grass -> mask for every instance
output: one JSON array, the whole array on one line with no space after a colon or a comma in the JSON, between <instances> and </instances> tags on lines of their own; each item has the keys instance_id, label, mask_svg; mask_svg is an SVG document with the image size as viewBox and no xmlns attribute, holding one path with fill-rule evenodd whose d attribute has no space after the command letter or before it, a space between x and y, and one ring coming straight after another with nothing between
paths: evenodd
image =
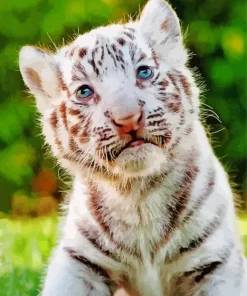
<instances>
[{"instance_id":1,"label":"grass","mask_svg":"<svg viewBox=\"0 0 247 296\"><path fill-rule=\"evenodd\" d=\"M53 217L49 217L47 218L41 218L25 221L12 221L5 219L0 219L0 296L37 296L39 288L43 265L46 263L50 255L51 250L55 243L55 238L57 219ZM245 251L247 256L247 217L240 219L239 224L240 230L245 242Z\"/></svg>"},{"instance_id":2,"label":"grass","mask_svg":"<svg viewBox=\"0 0 247 296\"><path fill-rule=\"evenodd\" d=\"M25 221L12 221L4 219L0 220L0 296L37 296L40 285L40 280L44 263L45 263L50 255L51 250L55 243L56 218L49 218L41 218Z\"/></svg>"}]
</instances>

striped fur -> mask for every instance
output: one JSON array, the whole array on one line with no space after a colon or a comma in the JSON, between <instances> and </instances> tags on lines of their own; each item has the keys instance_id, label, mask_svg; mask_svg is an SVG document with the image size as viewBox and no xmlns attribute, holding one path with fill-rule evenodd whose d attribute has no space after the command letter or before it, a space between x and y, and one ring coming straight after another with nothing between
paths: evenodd
<instances>
[{"instance_id":1,"label":"striped fur","mask_svg":"<svg viewBox=\"0 0 247 296\"><path fill-rule=\"evenodd\" d=\"M80 36L71 43L53 54L31 47L24 47L20 54L20 68L24 81L36 98L45 140L60 163L74 178L61 239L51 258L42 290L41 296L113 295L117 287L123 286L131 295L152 296L214 296L243 296L246 289L246 265L236 227L232 192L225 172L212 150L199 116L199 90L191 73L186 66L187 54L182 42L182 37L177 16L170 6L161 0L150 0L136 22L99 28ZM136 75L137 67L148 65L153 72L149 79L143 80ZM93 90L93 94L83 99L76 93L85 84ZM128 146L131 140L140 141L143 145L132 147Z\"/></svg>"}]
</instances>

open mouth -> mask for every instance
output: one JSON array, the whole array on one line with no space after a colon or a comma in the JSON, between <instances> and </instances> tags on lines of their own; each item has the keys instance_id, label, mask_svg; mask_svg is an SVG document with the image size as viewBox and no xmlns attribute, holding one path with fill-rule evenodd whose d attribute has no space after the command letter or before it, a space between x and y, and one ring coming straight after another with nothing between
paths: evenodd
<instances>
[{"instance_id":1,"label":"open mouth","mask_svg":"<svg viewBox=\"0 0 247 296\"><path fill-rule=\"evenodd\" d=\"M139 138L135 138L130 141L124 146L121 149L114 153L114 158L116 158L125 150L129 148L133 148L136 147L141 146L146 143L153 144L154 144L154 143L145 139Z\"/></svg>"},{"instance_id":2,"label":"open mouth","mask_svg":"<svg viewBox=\"0 0 247 296\"><path fill-rule=\"evenodd\" d=\"M144 144L152 144L159 147L165 143L165 137L162 136L158 138L160 139L156 139L154 138L149 140L147 139L141 138L137 138L135 137L124 146L118 151L114 153L115 158L117 158L122 152L128 148L132 148L142 146Z\"/></svg>"},{"instance_id":3,"label":"open mouth","mask_svg":"<svg viewBox=\"0 0 247 296\"><path fill-rule=\"evenodd\" d=\"M124 150L128 148L141 146L142 145L146 143L154 144L150 141L145 140L141 138L139 139L133 139L130 141L123 147L122 148L120 151L120 153Z\"/></svg>"},{"instance_id":4,"label":"open mouth","mask_svg":"<svg viewBox=\"0 0 247 296\"><path fill-rule=\"evenodd\" d=\"M129 148L132 148L139 147L145 144L151 144L161 148L167 143L166 135L162 136L153 136L149 139L147 139L136 137L136 134L133 133L132 136L132 140L131 140L125 145L119 149L117 150L114 149L105 153L105 157L108 161L112 161L116 159L123 151Z\"/></svg>"}]
</instances>

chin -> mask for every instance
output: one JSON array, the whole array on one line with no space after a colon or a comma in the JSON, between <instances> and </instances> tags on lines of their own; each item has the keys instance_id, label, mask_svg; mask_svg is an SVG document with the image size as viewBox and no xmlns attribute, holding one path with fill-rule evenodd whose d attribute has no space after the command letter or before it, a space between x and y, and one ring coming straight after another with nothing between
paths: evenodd
<instances>
[{"instance_id":1,"label":"chin","mask_svg":"<svg viewBox=\"0 0 247 296\"><path fill-rule=\"evenodd\" d=\"M149 176L153 174L156 174L162 171L162 167L167 163L167 158L164 150L152 144L144 144L144 145L136 147L126 149L115 159L114 164L112 168L114 173L124 175L124 177L142 177Z\"/></svg>"}]
</instances>

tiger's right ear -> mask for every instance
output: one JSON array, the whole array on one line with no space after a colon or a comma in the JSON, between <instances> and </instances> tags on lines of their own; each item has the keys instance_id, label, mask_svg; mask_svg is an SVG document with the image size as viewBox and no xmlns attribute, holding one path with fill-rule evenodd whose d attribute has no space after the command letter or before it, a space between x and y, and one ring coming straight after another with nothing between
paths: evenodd
<instances>
[{"instance_id":1,"label":"tiger's right ear","mask_svg":"<svg viewBox=\"0 0 247 296\"><path fill-rule=\"evenodd\" d=\"M141 31L146 41L153 49L156 55L172 65L172 67L177 67L184 66L187 61L188 57L186 50L183 45L183 40L179 20L175 12L171 6L167 1L161 0L149 0L143 10L141 14L139 22Z\"/></svg>"},{"instance_id":2,"label":"tiger's right ear","mask_svg":"<svg viewBox=\"0 0 247 296\"><path fill-rule=\"evenodd\" d=\"M45 52L41 49L35 47L29 46L24 46L21 50L19 56L19 60L20 70L24 81L31 93L35 96L38 109L42 113L47 109L52 106L52 99L56 99L59 94L59 76L58 70L56 67L55 59L53 55Z\"/></svg>"}]
</instances>

